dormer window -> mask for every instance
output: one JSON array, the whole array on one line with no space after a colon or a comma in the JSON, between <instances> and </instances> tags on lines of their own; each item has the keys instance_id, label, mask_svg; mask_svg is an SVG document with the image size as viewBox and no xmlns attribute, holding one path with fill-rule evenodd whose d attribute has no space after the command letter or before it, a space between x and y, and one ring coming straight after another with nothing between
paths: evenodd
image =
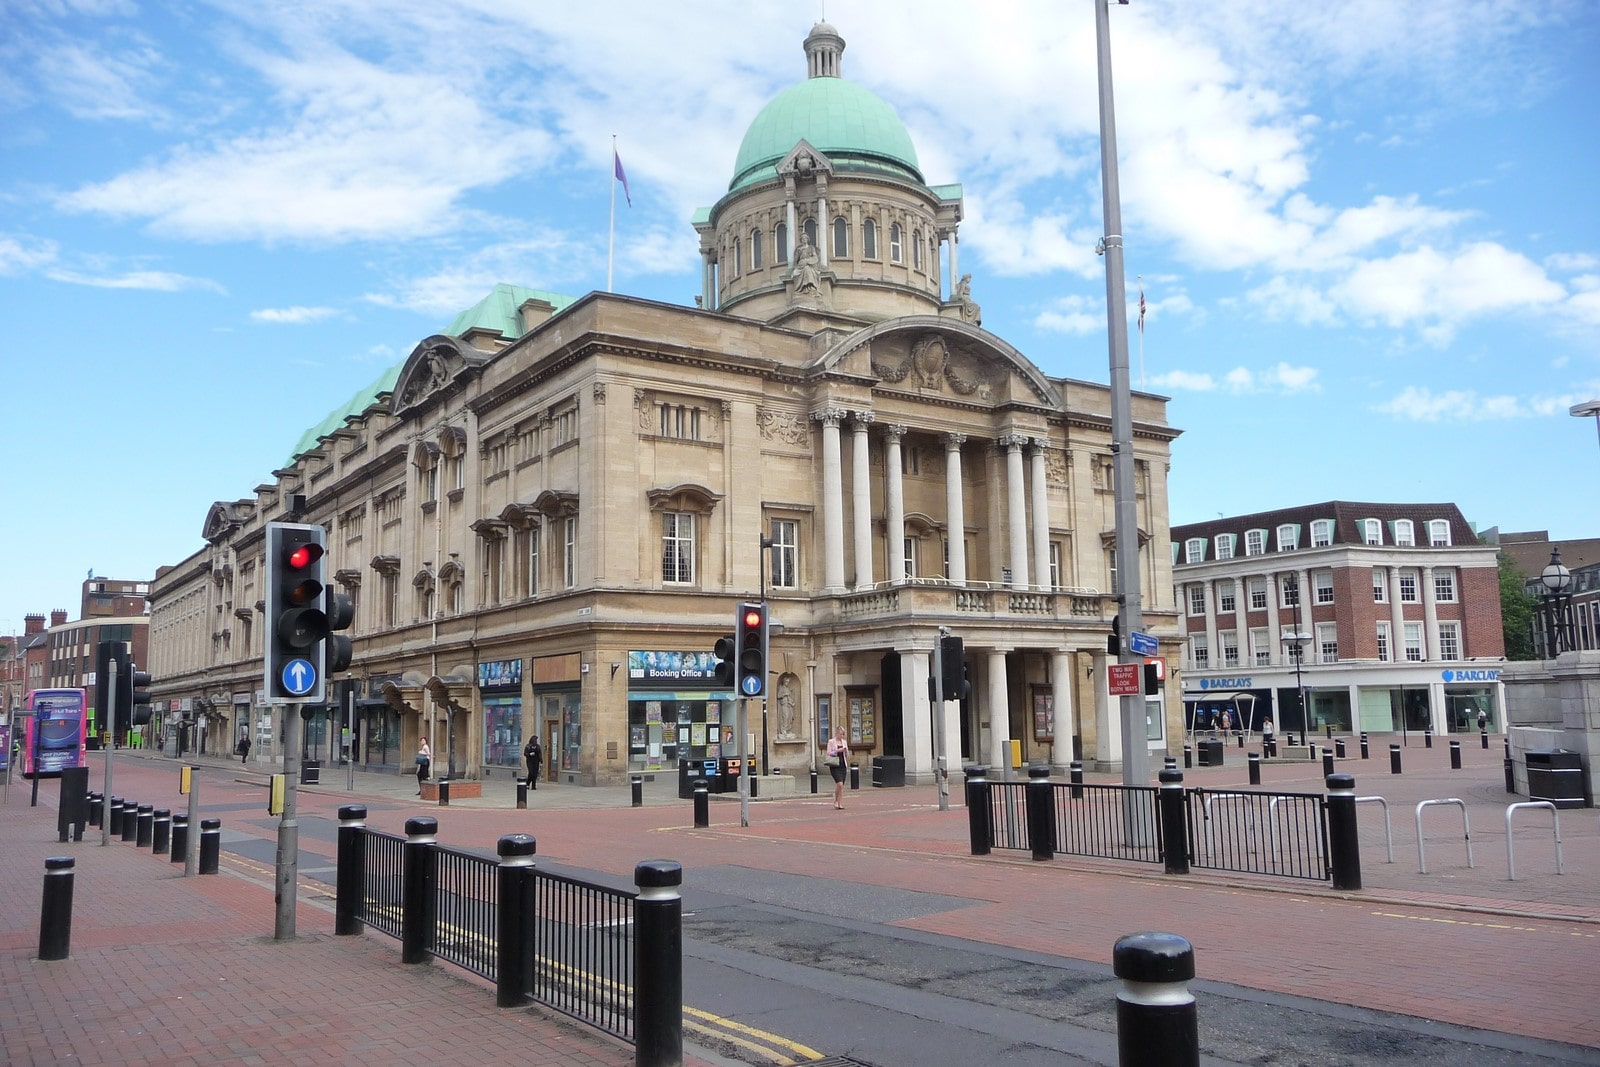
<instances>
[{"instance_id":1,"label":"dormer window","mask_svg":"<svg viewBox=\"0 0 1600 1067\"><path fill-rule=\"evenodd\" d=\"M1311 525L1311 547L1328 547L1332 544L1333 520L1315 520Z\"/></svg>"},{"instance_id":2,"label":"dormer window","mask_svg":"<svg viewBox=\"0 0 1600 1067\"><path fill-rule=\"evenodd\" d=\"M1406 519L1394 520L1393 527L1394 543L1398 546L1415 547L1414 525L1412 520Z\"/></svg>"},{"instance_id":3,"label":"dormer window","mask_svg":"<svg viewBox=\"0 0 1600 1067\"><path fill-rule=\"evenodd\" d=\"M1204 559L1205 543L1205 538L1196 537L1188 539L1185 543L1185 562L1189 564L1201 563Z\"/></svg>"},{"instance_id":4,"label":"dormer window","mask_svg":"<svg viewBox=\"0 0 1600 1067\"><path fill-rule=\"evenodd\" d=\"M1224 533L1216 536L1214 541L1215 559L1224 560L1234 558L1235 552L1236 535L1232 533Z\"/></svg>"},{"instance_id":5,"label":"dormer window","mask_svg":"<svg viewBox=\"0 0 1600 1067\"><path fill-rule=\"evenodd\" d=\"M1451 545L1451 533L1449 520L1437 519L1428 522L1429 541L1430 547L1447 547Z\"/></svg>"},{"instance_id":6,"label":"dormer window","mask_svg":"<svg viewBox=\"0 0 1600 1067\"><path fill-rule=\"evenodd\" d=\"M1373 518L1363 520L1363 540L1366 545L1383 545L1382 531L1384 526L1380 520Z\"/></svg>"},{"instance_id":7,"label":"dormer window","mask_svg":"<svg viewBox=\"0 0 1600 1067\"><path fill-rule=\"evenodd\" d=\"M1264 554L1266 543L1266 531L1261 529L1246 530L1245 539L1245 556L1255 556Z\"/></svg>"},{"instance_id":8,"label":"dormer window","mask_svg":"<svg viewBox=\"0 0 1600 1067\"><path fill-rule=\"evenodd\" d=\"M1298 548L1300 526L1296 524L1283 524L1278 527L1276 533L1278 551L1291 551Z\"/></svg>"}]
</instances>

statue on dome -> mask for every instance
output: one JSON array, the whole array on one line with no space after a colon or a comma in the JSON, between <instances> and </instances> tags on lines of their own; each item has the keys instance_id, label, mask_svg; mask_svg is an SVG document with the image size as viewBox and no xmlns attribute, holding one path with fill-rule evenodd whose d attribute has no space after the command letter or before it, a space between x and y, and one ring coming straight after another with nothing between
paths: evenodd
<instances>
[{"instance_id":1,"label":"statue on dome","mask_svg":"<svg viewBox=\"0 0 1600 1067\"><path fill-rule=\"evenodd\" d=\"M959 312L962 320L977 325L981 325L981 306L971 298L971 273L962 275L956 286L954 294L954 302L959 305Z\"/></svg>"},{"instance_id":2,"label":"statue on dome","mask_svg":"<svg viewBox=\"0 0 1600 1067\"><path fill-rule=\"evenodd\" d=\"M807 236L796 250L796 261L792 276L794 281L794 294L798 296L809 293L820 295L820 256L813 242Z\"/></svg>"}]
</instances>

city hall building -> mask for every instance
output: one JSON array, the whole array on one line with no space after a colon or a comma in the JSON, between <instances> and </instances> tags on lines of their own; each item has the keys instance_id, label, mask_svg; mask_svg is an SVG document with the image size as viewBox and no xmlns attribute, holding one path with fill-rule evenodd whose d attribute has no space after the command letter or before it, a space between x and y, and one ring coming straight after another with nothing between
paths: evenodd
<instances>
[{"instance_id":1,"label":"city hall building","mask_svg":"<svg viewBox=\"0 0 1600 1067\"><path fill-rule=\"evenodd\" d=\"M1382 504L1335 501L1174 527L1171 532L1176 596L1187 634L1182 690L1190 727L1209 728L1223 711L1256 729L1270 716L1280 732L1327 732L1475 732L1480 709L1492 731L1504 728L1501 674L1504 660L1496 545L1482 542L1454 504Z\"/></svg>"},{"instance_id":2,"label":"city hall building","mask_svg":"<svg viewBox=\"0 0 1600 1067\"><path fill-rule=\"evenodd\" d=\"M523 740L538 733L551 780L588 785L755 749L776 773L810 768L819 742L842 725L860 762L885 757L912 782L932 781L937 757L1009 769L1019 761L1120 763L1118 707L1104 691L1115 571L1110 389L1097 381L1052 377L985 325L958 256L962 188L926 183L908 131L884 100L841 77L842 37L819 22L803 44L810 76L777 94L748 127L721 199L695 214L703 287L692 308L600 292L573 298L503 284L304 436L287 465L245 498L214 503L204 518L204 546L155 580L150 626L156 694L169 714L205 716L219 752L248 733L257 759L281 753L283 712L260 703L264 525L291 518L327 527L333 579L356 603L353 668L332 685L338 702L302 713L308 755L409 772L418 736L431 736L437 768L467 778L520 774ZM1176 638L1166 514L1170 429L1162 397L1134 394L1134 452L1147 630ZM736 695L715 686L711 651L742 600L766 597L783 630L772 638L767 695L748 702L749 731L738 737ZM964 640L968 693L936 708L929 699L930 659L943 626ZM1153 697L1142 744L1165 751L1181 729L1179 702ZM1080 359L1085 376L1105 367L1103 346Z\"/></svg>"}]
</instances>

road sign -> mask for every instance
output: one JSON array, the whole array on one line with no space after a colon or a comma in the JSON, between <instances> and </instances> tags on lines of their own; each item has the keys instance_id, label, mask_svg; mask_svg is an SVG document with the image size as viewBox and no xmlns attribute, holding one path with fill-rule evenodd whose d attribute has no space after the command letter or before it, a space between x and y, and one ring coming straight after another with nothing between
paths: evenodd
<instances>
[{"instance_id":1,"label":"road sign","mask_svg":"<svg viewBox=\"0 0 1600 1067\"><path fill-rule=\"evenodd\" d=\"M1109 664L1107 668L1108 676L1108 691L1111 696L1137 695L1141 693L1141 664Z\"/></svg>"},{"instance_id":2,"label":"road sign","mask_svg":"<svg viewBox=\"0 0 1600 1067\"><path fill-rule=\"evenodd\" d=\"M1154 656L1158 650L1158 641L1150 635L1134 631L1130 633L1128 639L1129 651L1135 655L1144 656Z\"/></svg>"},{"instance_id":3,"label":"road sign","mask_svg":"<svg viewBox=\"0 0 1600 1067\"><path fill-rule=\"evenodd\" d=\"M283 689L293 696L301 697L310 692L316 685L317 670L307 658L294 658L284 665L281 678Z\"/></svg>"}]
</instances>

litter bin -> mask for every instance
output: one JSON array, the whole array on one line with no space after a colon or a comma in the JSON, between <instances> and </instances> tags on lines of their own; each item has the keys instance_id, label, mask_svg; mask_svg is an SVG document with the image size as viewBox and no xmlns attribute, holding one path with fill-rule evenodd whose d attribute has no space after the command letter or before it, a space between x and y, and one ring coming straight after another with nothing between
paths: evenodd
<instances>
[{"instance_id":1,"label":"litter bin","mask_svg":"<svg viewBox=\"0 0 1600 1067\"><path fill-rule=\"evenodd\" d=\"M876 787L903 787L905 783L905 760L903 756L883 755L872 757L871 770L871 786Z\"/></svg>"},{"instance_id":2,"label":"litter bin","mask_svg":"<svg viewBox=\"0 0 1600 1067\"><path fill-rule=\"evenodd\" d=\"M739 789L739 776L742 772L744 762L741 757L722 758L719 779L720 788L714 791L721 793L737 793Z\"/></svg>"},{"instance_id":3,"label":"litter bin","mask_svg":"<svg viewBox=\"0 0 1600 1067\"><path fill-rule=\"evenodd\" d=\"M1225 747L1222 739L1208 739L1199 741L1197 752L1198 766L1216 767L1224 765L1224 755Z\"/></svg>"},{"instance_id":4,"label":"litter bin","mask_svg":"<svg viewBox=\"0 0 1600 1067\"><path fill-rule=\"evenodd\" d=\"M1553 750L1530 750L1525 754L1529 799L1549 801L1558 808L1580 808L1586 806L1583 784L1583 769L1580 753L1573 751L1557 749Z\"/></svg>"},{"instance_id":5,"label":"litter bin","mask_svg":"<svg viewBox=\"0 0 1600 1067\"><path fill-rule=\"evenodd\" d=\"M300 785L320 785L320 772L322 761L314 760L302 760L300 778Z\"/></svg>"}]
</instances>

